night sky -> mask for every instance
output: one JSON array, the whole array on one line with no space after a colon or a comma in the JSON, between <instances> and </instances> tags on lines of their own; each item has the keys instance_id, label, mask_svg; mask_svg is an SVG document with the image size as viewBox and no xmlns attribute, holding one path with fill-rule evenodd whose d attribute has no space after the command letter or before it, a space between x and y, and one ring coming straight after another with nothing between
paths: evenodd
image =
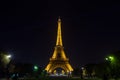
<instances>
[{"instance_id":1,"label":"night sky","mask_svg":"<svg viewBox=\"0 0 120 80\"><path fill-rule=\"evenodd\" d=\"M115 51L120 50L120 6L118 2L108 1L102 1L98 2L95 0L77 0L79 1L71 0L58 0L60 1L54 0L43 1L39 0L17 0L12 1L10 0L9 2L5 1L1 2L0 15L0 48L5 50L9 52L9 53L13 55L12 57L15 61L20 62L31 63L40 65L40 66L44 67L48 64L49 60L53 53L56 41L57 31L57 20L60 15L62 22L62 31L63 43L66 55L70 59L70 63L73 67L80 66L90 63L98 63L103 61L106 55Z\"/></svg>"}]
</instances>

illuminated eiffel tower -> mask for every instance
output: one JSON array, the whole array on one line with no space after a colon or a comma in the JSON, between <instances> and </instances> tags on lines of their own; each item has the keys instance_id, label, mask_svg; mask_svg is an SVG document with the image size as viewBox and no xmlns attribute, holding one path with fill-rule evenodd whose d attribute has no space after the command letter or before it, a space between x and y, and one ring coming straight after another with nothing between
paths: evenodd
<instances>
[{"instance_id":1,"label":"illuminated eiffel tower","mask_svg":"<svg viewBox=\"0 0 120 80\"><path fill-rule=\"evenodd\" d=\"M50 74L56 73L58 71L59 74L60 72L66 74L68 74L72 72L73 70L73 69L69 63L69 59L67 58L65 54L63 45L62 41L61 28L61 20L59 17L58 22L58 26L57 39L56 44L52 57L50 58L50 62L49 63L46 67L45 70Z\"/></svg>"}]
</instances>

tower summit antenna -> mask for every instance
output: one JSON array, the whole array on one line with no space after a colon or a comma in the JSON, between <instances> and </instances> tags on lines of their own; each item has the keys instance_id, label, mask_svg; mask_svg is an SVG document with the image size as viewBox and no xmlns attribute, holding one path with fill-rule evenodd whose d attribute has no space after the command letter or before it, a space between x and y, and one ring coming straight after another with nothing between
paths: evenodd
<instances>
[{"instance_id":1,"label":"tower summit antenna","mask_svg":"<svg viewBox=\"0 0 120 80\"><path fill-rule=\"evenodd\" d=\"M63 44L62 45L62 40L61 27L61 20L59 16L58 21L58 25L57 38L56 45L62 46Z\"/></svg>"},{"instance_id":2,"label":"tower summit antenna","mask_svg":"<svg viewBox=\"0 0 120 80\"><path fill-rule=\"evenodd\" d=\"M60 15L58 18L58 21L61 21Z\"/></svg>"}]
</instances>

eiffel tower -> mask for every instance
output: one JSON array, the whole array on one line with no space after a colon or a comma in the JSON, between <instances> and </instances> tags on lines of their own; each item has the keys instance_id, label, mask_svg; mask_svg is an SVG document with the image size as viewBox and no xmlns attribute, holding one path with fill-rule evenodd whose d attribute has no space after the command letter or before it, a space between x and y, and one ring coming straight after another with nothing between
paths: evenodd
<instances>
[{"instance_id":1,"label":"eiffel tower","mask_svg":"<svg viewBox=\"0 0 120 80\"><path fill-rule=\"evenodd\" d=\"M46 66L45 70L50 74L54 74L58 72L58 73L67 74L71 73L73 70L73 69L69 63L69 59L67 58L65 54L63 45L62 41L61 26L61 20L59 17L58 21L58 25L57 38L56 44L52 57L51 56L50 61L49 64Z\"/></svg>"}]
</instances>

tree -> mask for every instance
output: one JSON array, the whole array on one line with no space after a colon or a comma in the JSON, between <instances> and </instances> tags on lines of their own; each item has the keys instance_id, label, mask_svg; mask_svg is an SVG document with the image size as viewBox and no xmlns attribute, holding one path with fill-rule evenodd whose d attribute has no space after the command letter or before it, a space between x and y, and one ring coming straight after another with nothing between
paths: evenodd
<instances>
[{"instance_id":1,"label":"tree","mask_svg":"<svg viewBox=\"0 0 120 80\"><path fill-rule=\"evenodd\" d=\"M108 55L105 59L106 59L106 63L107 63L110 69L110 75L113 77L120 77L119 73L120 75L120 51L115 51L117 52L114 52Z\"/></svg>"},{"instance_id":2,"label":"tree","mask_svg":"<svg viewBox=\"0 0 120 80\"><path fill-rule=\"evenodd\" d=\"M80 73L80 68L76 67L75 69L74 67L73 75L76 76L80 76L81 72Z\"/></svg>"},{"instance_id":3,"label":"tree","mask_svg":"<svg viewBox=\"0 0 120 80\"><path fill-rule=\"evenodd\" d=\"M4 67L8 66L7 65L7 63L8 65L11 59L11 54L10 56L7 52L1 51L0 52L0 65Z\"/></svg>"},{"instance_id":4,"label":"tree","mask_svg":"<svg viewBox=\"0 0 120 80\"><path fill-rule=\"evenodd\" d=\"M88 77L93 77L92 73L93 74L94 73L96 64L87 64L86 66L85 64L85 69L86 69Z\"/></svg>"},{"instance_id":5,"label":"tree","mask_svg":"<svg viewBox=\"0 0 120 80\"><path fill-rule=\"evenodd\" d=\"M8 74L9 70L8 72L8 67L7 67L11 60L11 55L9 55L6 51L2 51L1 49L0 54L0 74L2 74L2 76L6 76L4 75Z\"/></svg>"}]
</instances>

